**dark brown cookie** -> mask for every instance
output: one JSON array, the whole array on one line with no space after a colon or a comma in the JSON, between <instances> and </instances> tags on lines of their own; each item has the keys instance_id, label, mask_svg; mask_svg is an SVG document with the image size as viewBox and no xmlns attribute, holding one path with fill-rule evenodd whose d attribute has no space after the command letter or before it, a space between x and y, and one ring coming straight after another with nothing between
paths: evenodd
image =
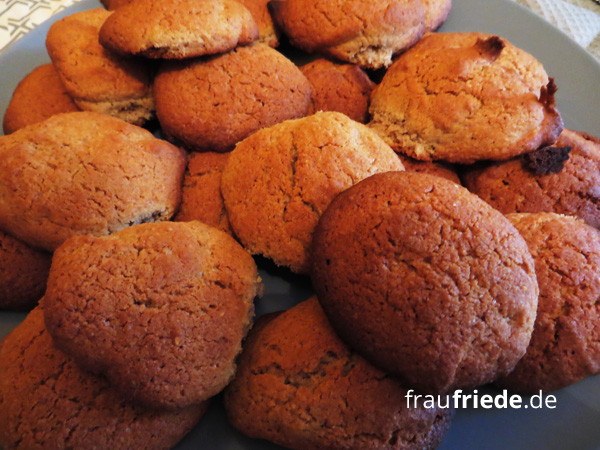
<instances>
[{"instance_id":1,"label":"dark brown cookie","mask_svg":"<svg viewBox=\"0 0 600 450\"><path fill-rule=\"evenodd\" d=\"M586 377L600 372L600 275L600 232L575 218L551 213L511 214L507 216L526 240L535 262L535 266L540 292L537 314L532 338L525 355L519 362L512 373L498 382L501 386L518 391L529 393L548 392L566 387Z\"/></svg>"},{"instance_id":2,"label":"dark brown cookie","mask_svg":"<svg viewBox=\"0 0 600 450\"><path fill-rule=\"evenodd\" d=\"M36 307L12 333L5 337L0 346L0 442L4 449L38 449L53 450L87 448L112 450L123 449L170 449L190 431L206 410L207 402L177 411L162 411L150 410L127 403L119 393L113 389L105 379L80 370L72 359L54 347L50 336L44 326L43 311Z\"/></svg>"},{"instance_id":3,"label":"dark brown cookie","mask_svg":"<svg viewBox=\"0 0 600 450\"><path fill-rule=\"evenodd\" d=\"M310 103L311 87L307 79L293 63L277 51L263 44L255 44L247 47L239 47L228 53L211 58L164 64L155 79L155 91L157 115L164 133L170 139L183 145L189 150L223 152L232 150L235 144L259 129L271 126L283 121L306 116Z\"/></svg>"},{"instance_id":4,"label":"dark brown cookie","mask_svg":"<svg viewBox=\"0 0 600 450\"><path fill-rule=\"evenodd\" d=\"M30 309L38 303L45 291L52 255L46 252L37 251L12 236L0 231L0 309L25 310Z\"/></svg>"},{"instance_id":5,"label":"dark brown cookie","mask_svg":"<svg viewBox=\"0 0 600 450\"><path fill-rule=\"evenodd\" d=\"M506 214L517 212L523 213L552 212L577 216L593 227L600 228L600 147L600 140L586 134L564 129L555 145L563 149L558 156L561 161L545 159L544 165L538 164L535 169L526 158L517 158L504 162L471 167L466 169L462 176L465 186L497 209ZM553 166L560 170L548 170ZM570 147L568 154L563 150ZM564 160L565 152L569 158ZM537 174L538 171L549 173Z\"/></svg>"},{"instance_id":6,"label":"dark brown cookie","mask_svg":"<svg viewBox=\"0 0 600 450\"><path fill-rule=\"evenodd\" d=\"M439 445L450 424L453 411L441 408L407 407L405 392L398 380L380 371L347 347L333 331L316 298L313 297L288 311L266 321L261 320L256 328L252 330L240 359L238 374L226 391L225 402L229 419L235 427L251 437L266 439L289 448L309 450L332 449L433 449Z\"/></svg>"},{"instance_id":7,"label":"dark brown cookie","mask_svg":"<svg viewBox=\"0 0 600 450\"><path fill-rule=\"evenodd\" d=\"M261 288L254 261L232 237L221 231L199 222L164 222L135 226L106 237L77 237L69 240L55 252L43 304L46 324L58 348L73 356L80 366L95 373L103 373L122 394L151 407L178 408L201 402L221 391L233 377L235 370L235 358L241 350L241 342L251 324L253 313L253 300Z\"/></svg>"},{"instance_id":8,"label":"dark brown cookie","mask_svg":"<svg viewBox=\"0 0 600 450\"><path fill-rule=\"evenodd\" d=\"M56 70L52 64L46 64L36 68L20 82L14 92L3 119L3 129L5 134L9 134L25 126L40 122L58 113L71 112L79 110L66 90Z\"/></svg>"},{"instance_id":9,"label":"dark brown cookie","mask_svg":"<svg viewBox=\"0 0 600 450\"><path fill-rule=\"evenodd\" d=\"M436 176L407 172L391 172L372 176L339 195L323 214L315 231L312 249L313 266L311 275L319 300L336 330L350 345L381 368L399 376L407 386L426 393L446 392L458 388L471 388L491 381L510 372L525 352L531 336L536 312L538 291L533 261L525 242L514 227L503 215L457 184Z\"/></svg>"}]
</instances>

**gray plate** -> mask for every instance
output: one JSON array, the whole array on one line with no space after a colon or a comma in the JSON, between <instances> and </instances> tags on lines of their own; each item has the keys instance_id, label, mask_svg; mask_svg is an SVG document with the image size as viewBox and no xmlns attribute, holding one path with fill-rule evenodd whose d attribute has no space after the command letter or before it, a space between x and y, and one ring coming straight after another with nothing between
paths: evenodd
<instances>
[{"instance_id":1,"label":"gray plate","mask_svg":"<svg viewBox=\"0 0 600 450\"><path fill-rule=\"evenodd\" d=\"M524 8L507 0L454 0L453 11L441 31L477 31L498 34L531 53L541 61L558 86L557 103L567 127L600 136L600 64L562 33ZM460 409L441 448L445 450L454 449L557 449L600 449L600 377L593 377L556 393L557 409ZM0 112L5 110L14 89L23 76L37 66L49 61L44 46L44 40L50 23L44 23L0 54ZM228 425L220 398L216 397L204 420L177 446L178 450L203 448L218 450L250 449L263 450L281 448L265 442L245 438ZM310 296L310 284L307 278L295 276L275 268L267 262L259 261L266 288L265 296L257 304L257 313L287 308ZM24 318L23 314L0 312L0 337L4 336ZM99 6L95 0L85 0L56 16L52 21L74 12ZM482 388L479 392L498 393L490 388Z\"/></svg>"}]
</instances>

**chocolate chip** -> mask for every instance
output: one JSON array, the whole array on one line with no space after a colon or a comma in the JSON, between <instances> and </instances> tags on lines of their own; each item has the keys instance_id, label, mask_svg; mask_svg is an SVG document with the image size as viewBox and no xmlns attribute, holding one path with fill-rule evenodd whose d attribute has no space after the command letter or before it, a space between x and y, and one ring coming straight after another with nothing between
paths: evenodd
<instances>
[{"instance_id":1,"label":"chocolate chip","mask_svg":"<svg viewBox=\"0 0 600 450\"><path fill-rule=\"evenodd\" d=\"M561 147L547 146L527 154L523 156L525 166L528 170L536 175L545 175L558 173L564 168L564 162L569 159L569 154L572 149L570 146Z\"/></svg>"}]
</instances>

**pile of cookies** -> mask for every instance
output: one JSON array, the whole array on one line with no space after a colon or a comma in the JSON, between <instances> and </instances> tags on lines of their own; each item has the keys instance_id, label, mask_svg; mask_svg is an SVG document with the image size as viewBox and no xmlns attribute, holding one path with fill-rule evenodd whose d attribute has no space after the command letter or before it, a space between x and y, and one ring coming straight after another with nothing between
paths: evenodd
<instances>
[{"instance_id":1,"label":"pile of cookies","mask_svg":"<svg viewBox=\"0 0 600 450\"><path fill-rule=\"evenodd\" d=\"M525 394L560 389L600 371L600 201L600 139L565 128L554 99L557 86L534 57L500 37L478 33L435 33L450 12L450 0L322 1L181 0L106 0L101 8L70 15L51 26L45 43L52 63L37 68L21 81L5 114L0 153L0 308L32 311L0 345L0 444L6 448L172 448L197 424L214 396L222 392L229 422L245 435L295 449L348 448L436 448L450 426L454 410L440 405L408 405L406 392L445 395L491 383ZM286 311L253 318L264 287L257 266L269 266L271 260L291 283L312 283L315 295Z\"/></svg>"}]
</instances>

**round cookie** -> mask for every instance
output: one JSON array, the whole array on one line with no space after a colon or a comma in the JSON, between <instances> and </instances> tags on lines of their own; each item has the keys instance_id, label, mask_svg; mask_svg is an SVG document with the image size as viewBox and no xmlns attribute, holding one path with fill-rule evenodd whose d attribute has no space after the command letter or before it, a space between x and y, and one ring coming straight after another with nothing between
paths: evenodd
<instances>
[{"instance_id":1,"label":"round cookie","mask_svg":"<svg viewBox=\"0 0 600 450\"><path fill-rule=\"evenodd\" d=\"M241 350L241 342L251 324L254 309L253 300L260 290L260 281L253 258L229 235L200 222L165 223L136 225L107 237L76 237L67 241L55 252L43 304L46 324L57 347L75 358L79 366L94 373L103 373L121 394L149 407L175 409L199 403L215 395L228 384L235 372L235 358Z\"/></svg>"},{"instance_id":2,"label":"round cookie","mask_svg":"<svg viewBox=\"0 0 600 450\"><path fill-rule=\"evenodd\" d=\"M98 41L100 28L111 13L101 8L75 13L56 22L49 29L46 40L46 48L66 90L79 108L115 116L133 124L141 125L154 116L154 102L152 94L153 69L142 60L121 57L103 47Z\"/></svg>"},{"instance_id":3,"label":"round cookie","mask_svg":"<svg viewBox=\"0 0 600 450\"><path fill-rule=\"evenodd\" d=\"M504 162L469 167L461 174L465 187L505 214L517 212L525 213L550 212L577 216L593 227L600 228L600 171L600 139L586 134L564 129L554 147L550 147L533 153L539 157L534 159L527 155Z\"/></svg>"},{"instance_id":4,"label":"round cookie","mask_svg":"<svg viewBox=\"0 0 600 450\"><path fill-rule=\"evenodd\" d=\"M489 382L510 372L525 352L531 336L536 312L538 292L533 260L522 237L503 215L457 184L436 176L407 172L391 172L374 175L336 197L321 218L314 234L312 253L313 264L311 276L319 300L337 332L352 347L379 367L400 377L406 385L424 393L445 393L455 389L469 389Z\"/></svg>"},{"instance_id":5,"label":"round cookie","mask_svg":"<svg viewBox=\"0 0 600 450\"><path fill-rule=\"evenodd\" d=\"M155 80L155 91L157 114L164 134L170 139L183 145L190 150L224 152L232 150L235 144L257 130L286 120L306 116L310 102L311 88L307 79L293 63L277 51L263 44L255 44L247 47L239 47L228 53L208 59L167 63L162 66Z\"/></svg>"},{"instance_id":6,"label":"round cookie","mask_svg":"<svg viewBox=\"0 0 600 450\"><path fill-rule=\"evenodd\" d=\"M406 171L424 173L441 177L461 185L461 180L454 166L448 164L426 161L420 161L400 154L399 156L404 166Z\"/></svg>"},{"instance_id":7,"label":"round cookie","mask_svg":"<svg viewBox=\"0 0 600 450\"><path fill-rule=\"evenodd\" d=\"M319 111L335 111L343 113L357 122L366 123L368 116L368 104L371 92L375 85L360 67L352 64L341 64L332 62L325 59L318 59L299 68L312 85L311 107L309 111L309 115Z\"/></svg>"},{"instance_id":8,"label":"round cookie","mask_svg":"<svg viewBox=\"0 0 600 450\"><path fill-rule=\"evenodd\" d=\"M600 296L600 232L576 218L549 213L532 214L511 214L507 216L527 242L534 259L540 293L536 320L532 337L527 352L508 376L498 381L499 385L517 391L534 394L540 391L548 392L566 387L586 377L600 372L600 311L598 303Z\"/></svg>"},{"instance_id":9,"label":"round cookie","mask_svg":"<svg viewBox=\"0 0 600 450\"><path fill-rule=\"evenodd\" d=\"M86 234L105 235L137 223L170 219L179 205L182 181L187 159L184 151L167 142L157 139L148 131L104 114L89 112L75 112L56 115L42 122L27 127L7 136L0 137L0 228L33 247L53 251L70 236Z\"/></svg>"},{"instance_id":10,"label":"round cookie","mask_svg":"<svg viewBox=\"0 0 600 450\"><path fill-rule=\"evenodd\" d=\"M36 251L12 236L0 231L0 309L19 310L28 310L35 306L44 294L49 271L52 255L45 252Z\"/></svg>"},{"instance_id":11,"label":"round cookie","mask_svg":"<svg viewBox=\"0 0 600 450\"><path fill-rule=\"evenodd\" d=\"M318 0L295 0L293 1L273 1L269 3L274 19L293 45L310 53L317 52L365 67L375 69L389 66L392 62L392 56L415 44L421 37L425 28L425 9L421 0L390 0L366 2L362 0L334 0L325 2Z\"/></svg>"},{"instance_id":12,"label":"round cookie","mask_svg":"<svg viewBox=\"0 0 600 450\"><path fill-rule=\"evenodd\" d=\"M259 34L258 38L258 42L268 45L271 47L275 48L279 46L279 33L274 24L268 8L268 3L272 0L237 0L250 11L258 27Z\"/></svg>"},{"instance_id":13,"label":"round cookie","mask_svg":"<svg viewBox=\"0 0 600 450\"><path fill-rule=\"evenodd\" d=\"M266 439L288 448L312 450L325 449L436 449L450 425L452 410L436 407L406 407L406 392L397 380L381 371L353 352L343 343L330 326L316 298L311 298L252 330L242 353L238 374L225 393L225 404L230 422L242 432L252 437Z\"/></svg>"},{"instance_id":14,"label":"round cookie","mask_svg":"<svg viewBox=\"0 0 600 450\"><path fill-rule=\"evenodd\" d=\"M136 55L152 58L179 59L226 52L239 45L249 44L258 37L258 28L249 10L235 0L168 0L164 1L148 0L136 0L119 8L106 19L99 32L99 41L104 47L124 55Z\"/></svg>"},{"instance_id":15,"label":"round cookie","mask_svg":"<svg viewBox=\"0 0 600 450\"><path fill-rule=\"evenodd\" d=\"M451 9L452 4L452 0L422 0L425 8L425 31L433 31L440 27L445 21Z\"/></svg>"},{"instance_id":16,"label":"round cookie","mask_svg":"<svg viewBox=\"0 0 600 450\"><path fill-rule=\"evenodd\" d=\"M4 116L3 123L3 130L5 134L9 134L21 128L44 120L55 114L66 112L73 112L79 110L67 92L56 70L52 64L46 64L36 68L20 81L13 94Z\"/></svg>"},{"instance_id":17,"label":"round cookie","mask_svg":"<svg viewBox=\"0 0 600 450\"><path fill-rule=\"evenodd\" d=\"M395 61L372 94L370 107L371 121L369 125L382 136L387 143L397 151L419 160L442 160L459 163L470 163L480 160L505 160L555 142L563 126L562 120L555 106L554 94L556 89L539 62L530 55L497 36L475 33L431 33Z\"/></svg>"},{"instance_id":18,"label":"round cookie","mask_svg":"<svg viewBox=\"0 0 600 450\"><path fill-rule=\"evenodd\" d=\"M175 221L187 221L198 220L228 233L232 234L220 189L222 172L229 157L229 153L221 153L207 152L205 153L192 153L189 158L188 166L184 178L182 193L182 199L179 211L175 217Z\"/></svg>"},{"instance_id":19,"label":"round cookie","mask_svg":"<svg viewBox=\"0 0 600 450\"><path fill-rule=\"evenodd\" d=\"M5 337L0 347L0 445L7 449L17 448L54 450L71 448L118 449L170 449L190 431L206 410L207 402L177 411L164 411L150 410L127 403L120 394L113 389L105 379L80 370L72 359L54 347L50 336L44 326L43 310L36 307L12 333Z\"/></svg>"},{"instance_id":20,"label":"round cookie","mask_svg":"<svg viewBox=\"0 0 600 450\"><path fill-rule=\"evenodd\" d=\"M313 231L321 215L336 195L361 180L375 173L393 170L404 170L402 164L397 156L378 136L363 125L353 121L343 114L334 112L323 112L301 119L285 122L257 132L238 144L230 156L222 175L221 189L232 230L247 250L254 254L261 254L271 259L278 265L287 266L295 273L307 273L310 267L309 249Z\"/></svg>"}]
</instances>

